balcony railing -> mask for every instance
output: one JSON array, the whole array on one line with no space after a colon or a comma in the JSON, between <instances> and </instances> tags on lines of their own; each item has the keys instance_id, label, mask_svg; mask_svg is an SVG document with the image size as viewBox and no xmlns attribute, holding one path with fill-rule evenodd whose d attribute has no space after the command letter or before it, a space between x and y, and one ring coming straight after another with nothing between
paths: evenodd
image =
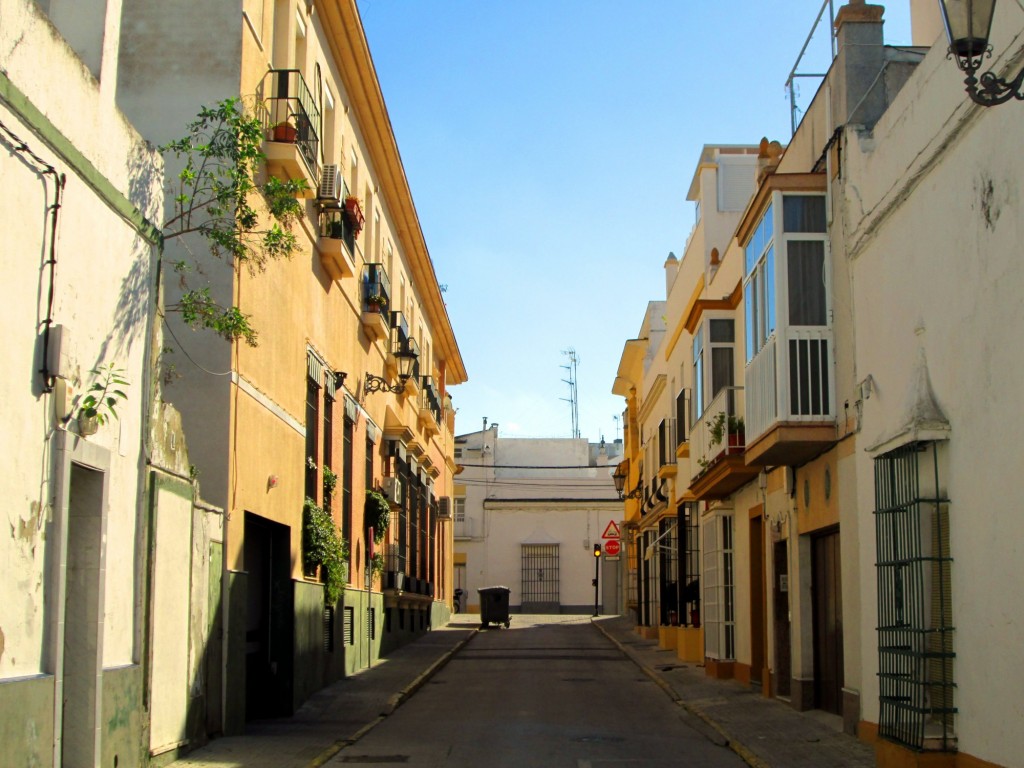
<instances>
[{"instance_id":1,"label":"balcony railing","mask_svg":"<svg viewBox=\"0 0 1024 768\"><path fill-rule=\"evenodd\" d=\"M668 418L661 421L658 428L658 468L660 469L670 465L675 465L676 461L675 449L677 444L675 436L676 430L676 420L673 418Z\"/></svg>"},{"instance_id":2,"label":"balcony railing","mask_svg":"<svg viewBox=\"0 0 1024 768\"><path fill-rule=\"evenodd\" d=\"M831 422L835 420L834 391L834 371L831 363L832 331L828 328L783 329L780 333L783 343L779 344L779 336L771 338L747 366L745 380L747 394L746 409L746 431L748 441L753 442L778 421L813 423Z\"/></svg>"},{"instance_id":3,"label":"balcony railing","mask_svg":"<svg viewBox=\"0 0 1024 768\"><path fill-rule=\"evenodd\" d=\"M370 263L363 266L363 312L379 312L390 329L391 314L390 307L391 299L390 295L391 289L390 281L383 265L378 263Z\"/></svg>"},{"instance_id":4,"label":"balcony railing","mask_svg":"<svg viewBox=\"0 0 1024 768\"><path fill-rule=\"evenodd\" d=\"M434 380L432 376L422 376L422 396L421 407L429 412L433 418L435 423L439 426L441 422L441 411L440 398Z\"/></svg>"},{"instance_id":5,"label":"balcony railing","mask_svg":"<svg viewBox=\"0 0 1024 768\"><path fill-rule=\"evenodd\" d=\"M399 311L391 311L391 350L394 355L405 350L409 337L409 326L403 312Z\"/></svg>"},{"instance_id":6,"label":"balcony railing","mask_svg":"<svg viewBox=\"0 0 1024 768\"><path fill-rule=\"evenodd\" d=\"M688 442L689 438L688 426L691 420L690 389L688 388L681 389L676 398L676 427L677 431L676 440L676 447Z\"/></svg>"},{"instance_id":7,"label":"balcony railing","mask_svg":"<svg viewBox=\"0 0 1024 768\"><path fill-rule=\"evenodd\" d=\"M269 140L293 142L297 147L315 181L319 182L319 135L321 118L320 111L299 70L295 69L273 69L268 71L257 91L258 101L264 111L263 120Z\"/></svg>"},{"instance_id":8,"label":"balcony railing","mask_svg":"<svg viewBox=\"0 0 1024 768\"><path fill-rule=\"evenodd\" d=\"M692 477L696 478L723 456L734 455L743 455L745 443L745 429L743 420L744 406L744 389L740 387L723 387L692 426L690 439L691 457L696 457Z\"/></svg>"}]
</instances>

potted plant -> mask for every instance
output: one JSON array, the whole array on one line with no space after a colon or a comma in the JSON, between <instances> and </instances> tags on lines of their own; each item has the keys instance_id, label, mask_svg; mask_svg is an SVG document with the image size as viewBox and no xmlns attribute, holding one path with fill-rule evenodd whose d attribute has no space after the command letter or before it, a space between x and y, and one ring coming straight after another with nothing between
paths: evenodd
<instances>
[{"instance_id":1,"label":"potted plant","mask_svg":"<svg viewBox=\"0 0 1024 768\"><path fill-rule=\"evenodd\" d=\"M721 410L711 421L705 422L709 430L710 444L712 446L721 444L725 435L726 413Z\"/></svg>"},{"instance_id":2,"label":"potted plant","mask_svg":"<svg viewBox=\"0 0 1024 768\"><path fill-rule=\"evenodd\" d=\"M379 294L372 294L366 298L367 311L381 313L388 302L387 298Z\"/></svg>"},{"instance_id":3,"label":"potted plant","mask_svg":"<svg viewBox=\"0 0 1024 768\"><path fill-rule=\"evenodd\" d=\"M117 387L128 385L123 370L109 364L97 369L93 369L92 373L100 377L89 389L89 394L83 398L78 415L79 432L83 437L97 433L99 426L107 423L111 418L118 419L116 407L120 401L127 398L125 392Z\"/></svg>"},{"instance_id":4,"label":"potted plant","mask_svg":"<svg viewBox=\"0 0 1024 768\"><path fill-rule=\"evenodd\" d=\"M357 236L363 227L365 219L361 207L361 201L354 195L349 195L345 198L344 209L347 217L354 231Z\"/></svg>"},{"instance_id":5,"label":"potted plant","mask_svg":"<svg viewBox=\"0 0 1024 768\"><path fill-rule=\"evenodd\" d=\"M282 121L274 126L272 130L272 140L276 142L289 143L295 143L297 139L297 129L294 125L287 121Z\"/></svg>"},{"instance_id":6,"label":"potted plant","mask_svg":"<svg viewBox=\"0 0 1024 768\"><path fill-rule=\"evenodd\" d=\"M328 224L328 237L334 239L343 239L344 235L344 222L339 218L331 220Z\"/></svg>"},{"instance_id":7,"label":"potted plant","mask_svg":"<svg viewBox=\"0 0 1024 768\"><path fill-rule=\"evenodd\" d=\"M743 417L730 415L728 418L728 445L731 447L742 447L745 443L745 425Z\"/></svg>"}]
</instances>

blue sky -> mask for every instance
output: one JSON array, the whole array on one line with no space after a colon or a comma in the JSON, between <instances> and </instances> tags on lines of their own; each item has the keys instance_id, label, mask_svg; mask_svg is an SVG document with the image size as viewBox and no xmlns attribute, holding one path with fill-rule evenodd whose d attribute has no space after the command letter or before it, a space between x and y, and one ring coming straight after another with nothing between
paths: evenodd
<instances>
[{"instance_id":1,"label":"blue sky","mask_svg":"<svg viewBox=\"0 0 1024 768\"><path fill-rule=\"evenodd\" d=\"M359 0L360 12L422 226L470 381L452 389L459 434L479 429L485 416L507 437L569 437L572 431L563 349L576 348L581 436L614 440L624 401L610 392L624 341L637 335L648 300L664 298L664 262L670 250L681 256L694 219L693 205L684 199L704 143L757 143L763 135L785 143L791 134L785 81L821 7L819 0L713 3L690 0L516 0ZM886 7L886 43L910 44L909 0ZM829 59L827 34L817 34L801 71L823 72ZM800 102L807 104L817 84L804 79Z\"/></svg>"}]
</instances>

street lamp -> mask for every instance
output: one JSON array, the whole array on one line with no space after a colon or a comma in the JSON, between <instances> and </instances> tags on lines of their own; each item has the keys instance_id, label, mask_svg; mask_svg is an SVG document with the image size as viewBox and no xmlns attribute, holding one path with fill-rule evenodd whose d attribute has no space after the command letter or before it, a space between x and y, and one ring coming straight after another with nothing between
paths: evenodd
<instances>
[{"instance_id":1,"label":"street lamp","mask_svg":"<svg viewBox=\"0 0 1024 768\"><path fill-rule=\"evenodd\" d=\"M394 385L389 385L386 379L367 372L365 389L367 393L382 391L397 393L402 392L408 379L412 376L413 369L418 356L416 352L407 347L396 353L396 357L398 361L398 382Z\"/></svg>"},{"instance_id":2,"label":"street lamp","mask_svg":"<svg viewBox=\"0 0 1024 768\"><path fill-rule=\"evenodd\" d=\"M1024 101L1024 93L1020 90L1024 81L1024 69L1010 82L991 71L983 73L980 78L975 76L985 57L991 58L992 51L989 38L996 0L940 0L941 11L949 45L949 56L954 57L958 67L968 75L965 79L966 90L971 99L977 104L988 107L1004 103L1013 98Z\"/></svg>"},{"instance_id":3,"label":"street lamp","mask_svg":"<svg viewBox=\"0 0 1024 768\"><path fill-rule=\"evenodd\" d=\"M640 481L633 490L627 493L624 493L625 482L627 478L627 466L625 461L616 468L612 476L615 488L621 500L638 498L641 495L642 489Z\"/></svg>"}]
</instances>

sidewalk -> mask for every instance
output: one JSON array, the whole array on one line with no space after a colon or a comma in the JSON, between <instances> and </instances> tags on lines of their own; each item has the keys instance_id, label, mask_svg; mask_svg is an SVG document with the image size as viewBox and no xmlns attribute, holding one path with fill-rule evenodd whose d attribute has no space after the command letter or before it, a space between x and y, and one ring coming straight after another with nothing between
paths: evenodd
<instances>
[{"instance_id":1,"label":"sidewalk","mask_svg":"<svg viewBox=\"0 0 1024 768\"><path fill-rule=\"evenodd\" d=\"M217 739L170 764L169 768L317 768L325 763L345 746L355 741L386 718L452 657L478 630L478 620L461 621L457 614L447 626L437 628L395 651L369 669L339 681L315 694L290 718L249 723L245 735Z\"/></svg>"},{"instance_id":2,"label":"sidewalk","mask_svg":"<svg viewBox=\"0 0 1024 768\"><path fill-rule=\"evenodd\" d=\"M623 617L603 617L592 620L593 625L613 642L681 707L706 725L709 737L717 736L754 768L872 768L876 765L873 747L842 732L838 719L816 711L798 712L779 700L768 699L733 681L718 681L706 676L703 667L679 661L673 651L660 650L656 641L643 639L634 632L631 621Z\"/></svg>"}]
</instances>

